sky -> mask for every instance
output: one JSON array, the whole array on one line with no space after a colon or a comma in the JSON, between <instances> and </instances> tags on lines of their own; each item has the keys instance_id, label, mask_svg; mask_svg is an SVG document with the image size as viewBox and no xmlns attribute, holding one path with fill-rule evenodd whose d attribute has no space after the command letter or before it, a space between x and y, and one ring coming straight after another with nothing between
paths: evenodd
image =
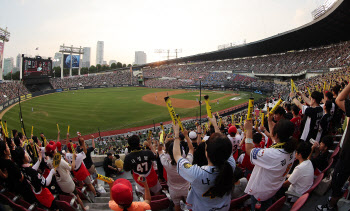
<instances>
[{"instance_id":1,"label":"sky","mask_svg":"<svg viewBox=\"0 0 350 211\"><path fill-rule=\"evenodd\" d=\"M99 0L0 0L0 28L7 28L11 34L10 41L5 44L4 53L4 58L12 57L16 58L17 54L39 55L46 57L53 57L55 53L59 51L59 46L63 44L78 47L91 47L91 64L95 65L97 41L104 41L104 61L114 60L128 64L134 62L135 51L144 51L147 55L147 63L166 59L166 54L156 54L154 49L182 49L180 57L217 50L219 45L230 43L241 44L244 39L248 43L290 30L312 21L311 12L325 0L199 0ZM39 50L35 50L38 46Z\"/></svg>"}]
</instances>

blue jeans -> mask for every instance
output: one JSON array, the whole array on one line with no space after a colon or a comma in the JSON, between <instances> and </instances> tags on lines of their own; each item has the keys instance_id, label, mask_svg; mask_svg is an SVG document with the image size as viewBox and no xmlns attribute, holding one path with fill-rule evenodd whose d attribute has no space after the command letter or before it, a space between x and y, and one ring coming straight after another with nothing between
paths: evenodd
<instances>
[{"instance_id":1,"label":"blue jeans","mask_svg":"<svg viewBox=\"0 0 350 211\"><path fill-rule=\"evenodd\" d=\"M260 201L261 205L261 209L259 210L263 211L267 210L272 204L272 200L271 198L265 201ZM252 195L251 196L251 210L254 211L255 209L255 204L256 204L258 200Z\"/></svg>"}]
</instances>

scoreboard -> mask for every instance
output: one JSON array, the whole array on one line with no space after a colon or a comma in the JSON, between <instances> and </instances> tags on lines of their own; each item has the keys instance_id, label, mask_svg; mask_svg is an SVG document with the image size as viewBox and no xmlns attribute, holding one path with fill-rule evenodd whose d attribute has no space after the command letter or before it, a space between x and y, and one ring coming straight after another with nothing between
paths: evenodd
<instances>
[{"instance_id":1,"label":"scoreboard","mask_svg":"<svg viewBox=\"0 0 350 211\"><path fill-rule=\"evenodd\" d=\"M28 78L32 78L51 77L52 75L52 62L51 58L45 59L41 58L43 57L37 56L32 58L30 57L25 57L22 53L22 77L23 79Z\"/></svg>"}]
</instances>

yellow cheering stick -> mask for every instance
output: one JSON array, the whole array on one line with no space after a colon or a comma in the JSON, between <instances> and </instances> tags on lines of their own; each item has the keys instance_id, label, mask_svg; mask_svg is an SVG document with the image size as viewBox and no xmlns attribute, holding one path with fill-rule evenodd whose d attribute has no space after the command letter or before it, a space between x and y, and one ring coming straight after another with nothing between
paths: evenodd
<instances>
[{"instance_id":1,"label":"yellow cheering stick","mask_svg":"<svg viewBox=\"0 0 350 211\"><path fill-rule=\"evenodd\" d=\"M33 132L34 129L34 126L32 124L31 135L32 137L33 135L34 130Z\"/></svg>"},{"instance_id":2,"label":"yellow cheering stick","mask_svg":"<svg viewBox=\"0 0 350 211\"><path fill-rule=\"evenodd\" d=\"M160 122L161 129L164 133L164 127L162 122Z\"/></svg>"},{"instance_id":3,"label":"yellow cheering stick","mask_svg":"<svg viewBox=\"0 0 350 211\"><path fill-rule=\"evenodd\" d=\"M152 131L150 129L148 132L148 138L146 139L150 139L152 134Z\"/></svg>"},{"instance_id":4,"label":"yellow cheering stick","mask_svg":"<svg viewBox=\"0 0 350 211\"><path fill-rule=\"evenodd\" d=\"M97 179L98 179L105 182L110 184L114 182L113 181L111 178L103 176L104 175L97 174Z\"/></svg>"},{"instance_id":5,"label":"yellow cheering stick","mask_svg":"<svg viewBox=\"0 0 350 211\"><path fill-rule=\"evenodd\" d=\"M204 96L206 106L207 114L209 118L210 118L214 117L212 116L212 112L211 107L209 103L209 96L207 95Z\"/></svg>"},{"instance_id":6,"label":"yellow cheering stick","mask_svg":"<svg viewBox=\"0 0 350 211\"><path fill-rule=\"evenodd\" d=\"M169 97L165 97L164 99L166 103L170 116L174 125L175 125L176 122L174 121L177 120L176 115L176 114L173 107L171 103L171 101Z\"/></svg>"},{"instance_id":7,"label":"yellow cheering stick","mask_svg":"<svg viewBox=\"0 0 350 211\"><path fill-rule=\"evenodd\" d=\"M5 128L5 137L9 138L8 137L8 131L6 119L4 122L5 126L4 124Z\"/></svg>"},{"instance_id":8,"label":"yellow cheering stick","mask_svg":"<svg viewBox=\"0 0 350 211\"><path fill-rule=\"evenodd\" d=\"M274 113L279 106L283 101L282 99L279 99L277 103L275 105L270 111L269 114L272 114L270 115L274 114Z\"/></svg>"},{"instance_id":9,"label":"yellow cheering stick","mask_svg":"<svg viewBox=\"0 0 350 211\"><path fill-rule=\"evenodd\" d=\"M73 142L71 142L71 149L73 154L76 154Z\"/></svg>"},{"instance_id":10,"label":"yellow cheering stick","mask_svg":"<svg viewBox=\"0 0 350 211\"><path fill-rule=\"evenodd\" d=\"M172 127L170 127L168 134L170 135L172 131Z\"/></svg>"},{"instance_id":11,"label":"yellow cheering stick","mask_svg":"<svg viewBox=\"0 0 350 211\"><path fill-rule=\"evenodd\" d=\"M164 142L164 131L161 131L160 135L160 139L159 140L160 144L163 144Z\"/></svg>"},{"instance_id":12,"label":"yellow cheering stick","mask_svg":"<svg viewBox=\"0 0 350 211\"><path fill-rule=\"evenodd\" d=\"M293 80L291 78L291 87L293 92L293 88L295 91L295 92L299 92L298 91Z\"/></svg>"},{"instance_id":13,"label":"yellow cheering stick","mask_svg":"<svg viewBox=\"0 0 350 211\"><path fill-rule=\"evenodd\" d=\"M68 133L69 133L70 125L68 125L67 132Z\"/></svg>"},{"instance_id":14,"label":"yellow cheering stick","mask_svg":"<svg viewBox=\"0 0 350 211\"><path fill-rule=\"evenodd\" d=\"M6 138L6 132L4 126L2 122L2 120L0 120L1 127L3 132L5 135Z\"/></svg>"},{"instance_id":15,"label":"yellow cheering stick","mask_svg":"<svg viewBox=\"0 0 350 211\"><path fill-rule=\"evenodd\" d=\"M249 101L248 107L248 111L247 115L246 120L252 120L252 115L254 104L254 98L250 98Z\"/></svg>"},{"instance_id":16,"label":"yellow cheering stick","mask_svg":"<svg viewBox=\"0 0 350 211\"><path fill-rule=\"evenodd\" d=\"M182 123L180 119L180 118L179 114L176 114L176 118L178 122L180 129L182 132L184 131Z\"/></svg>"},{"instance_id":17,"label":"yellow cheering stick","mask_svg":"<svg viewBox=\"0 0 350 211\"><path fill-rule=\"evenodd\" d=\"M261 116L261 125L264 126L264 113L262 111Z\"/></svg>"},{"instance_id":18,"label":"yellow cheering stick","mask_svg":"<svg viewBox=\"0 0 350 211\"><path fill-rule=\"evenodd\" d=\"M59 126L57 122L56 124L58 132L60 132Z\"/></svg>"},{"instance_id":19,"label":"yellow cheering stick","mask_svg":"<svg viewBox=\"0 0 350 211\"><path fill-rule=\"evenodd\" d=\"M311 92L308 86L307 88L309 95L310 98L311 96Z\"/></svg>"},{"instance_id":20,"label":"yellow cheering stick","mask_svg":"<svg viewBox=\"0 0 350 211\"><path fill-rule=\"evenodd\" d=\"M326 84L327 84L325 80L324 82L323 91L326 91Z\"/></svg>"}]
</instances>

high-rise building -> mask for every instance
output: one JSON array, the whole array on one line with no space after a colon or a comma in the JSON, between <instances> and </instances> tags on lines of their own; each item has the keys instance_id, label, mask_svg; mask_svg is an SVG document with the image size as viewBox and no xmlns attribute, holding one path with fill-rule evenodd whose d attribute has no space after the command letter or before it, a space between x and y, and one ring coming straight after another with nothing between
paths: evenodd
<instances>
[{"instance_id":1,"label":"high-rise building","mask_svg":"<svg viewBox=\"0 0 350 211\"><path fill-rule=\"evenodd\" d=\"M98 64L103 65L104 53L104 41L99 41L97 42L96 55L96 65Z\"/></svg>"},{"instance_id":2,"label":"high-rise building","mask_svg":"<svg viewBox=\"0 0 350 211\"><path fill-rule=\"evenodd\" d=\"M21 61L21 54L18 54L16 58L16 67L19 68L20 68L20 67L21 63L20 65Z\"/></svg>"},{"instance_id":3,"label":"high-rise building","mask_svg":"<svg viewBox=\"0 0 350 211\"><path fill-rule=\"evenodd\" d=\"M115 60L110 60L109 62L109 66L110 66L114 63L117 64L117 61Z\"/></svg>"},{"instance_id":4,"label":"high-rise building","mask_svg":"<svg viewBox=\"0 0 350 211\"><path fill-rule=\"evenodd\" d=\"M89 47L85 47L83 48L84 52L82 62L82 67L88 67L88 68L90 67L91 53L91 48Z\"/></svg>"},{"instance_id":5,"label":"high-rise building","mask_svg":"<svg viewBox=\"0 0 350 211\"><path fill-rule=\"evenodd\" d=\"M103 65L107 65L107 61L103 61L102 64Z\"/></svg>"},{"instance_id":6,"label":"high-rise building","mask_svg":"<svg viewBox=\"0 0 350 211\"><path fill-rule=\"evenodd\" d=\"M145 52L141 51L135 51L135 60L134 64L140 65L141 64L146 64L147 62L147 57Z\"/></svg>"},{"instance_id":7,"label":"high-rise building","mask_svg":"<svg viewBox=\"0 0 350 211\"><path fill-rule=\"evenodd\" d=\"M4 68L3 75L6 75L12 71L14 67L14 61L13 57L9 57L11 58L5 58L4 61L3 70Z\"/></svg>"},{"instance_id":8,"label":"high-rise building","mask_svg":"<svg viewBox=\"0 0 350 211\"><path fill-rule=\"evenodd\" d=\"M56 52L54 57L53 66L54 67L60 67L61 65L62 57L62 53Z\"/></svg>"}]
</instances>

